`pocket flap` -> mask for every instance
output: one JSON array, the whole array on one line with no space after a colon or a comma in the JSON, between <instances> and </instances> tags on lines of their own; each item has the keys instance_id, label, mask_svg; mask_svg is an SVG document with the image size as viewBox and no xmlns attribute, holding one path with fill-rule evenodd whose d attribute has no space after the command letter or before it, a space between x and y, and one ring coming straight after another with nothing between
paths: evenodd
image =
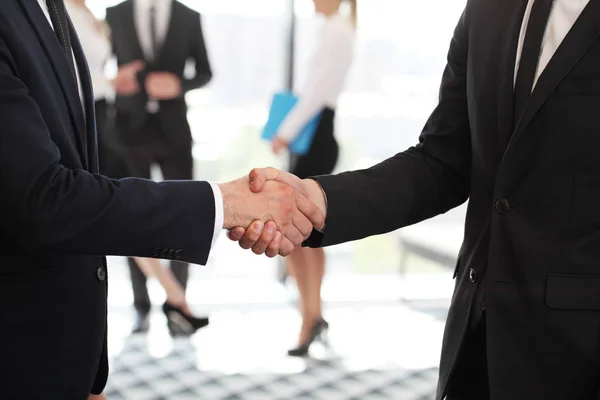
<instances>
[{"instance_id":1,"label":"pocket flap","mask_svg":"<svg viewBox=\"0 0 600 400\"><path fill-rule=\"evenodd\" d=\"M550 309L567 310L600 310L600 275L578 275L556 274L548 274L546 284L546 304Z\"/></svg>"}]
</instances>

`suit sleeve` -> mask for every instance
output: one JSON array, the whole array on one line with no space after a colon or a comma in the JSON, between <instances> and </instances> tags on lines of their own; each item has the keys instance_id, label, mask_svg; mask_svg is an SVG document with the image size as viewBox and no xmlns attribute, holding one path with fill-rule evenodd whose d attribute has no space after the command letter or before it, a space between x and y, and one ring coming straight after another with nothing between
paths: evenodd
<instances>
[{"instance_id":1,"label":"suit sleeve","mask_svg":"<svg viewBox=\"0 0 600 400\"><path fill-rule=\"evenodd\" d=\"M192 43L190 51L190 57L195 61L195 76L190 79L185 79L182 83L183 93L205 86L212 78L212 72L208 56L202 29L201 18L199 14L195 13L194 24L192 30Z\"/></svg>"},{"instance_id":2,"label":"suit sleeve","mask_svg":"<svg viewBox=\"0 0 600 400\"><path fill-rule=\"evenodd\" d=\"M463 203L468 199L470 187L471 147L466 84L468 45L467 10L465 10L460 19L451 42L446 67L443 74L440 91L439 103L429 118L421 134L417 145L387 160L368 169L344 173L338 175L316 177L327 195L328 207L327 224L323 235L315 231L305 244L311 247L327 246L364 238L373 235L386 233L424 220L445 212Z\"/></svg>"},{"instance_id":3,"label":"suit sleeve","mask_svg":"<svg viewBox=\"0 0 600 400\"><path fill-rule=\"evenodd\" d=\"M10 237L15 246L26 252L80 255L120 255L178 259L198 264L206 264L214 231L215 208L212 190L208 182L166 182L158 183L141 179L113 180L81 170L71 170L60 164L61 154L51 137L72 134L71 132L50 132L37 105L32 98L26 85L19 79L16 65L4 41L0 38L0 139L0 190L2 194L0 210L2 237Z\"/></svg>"}]
</instances>

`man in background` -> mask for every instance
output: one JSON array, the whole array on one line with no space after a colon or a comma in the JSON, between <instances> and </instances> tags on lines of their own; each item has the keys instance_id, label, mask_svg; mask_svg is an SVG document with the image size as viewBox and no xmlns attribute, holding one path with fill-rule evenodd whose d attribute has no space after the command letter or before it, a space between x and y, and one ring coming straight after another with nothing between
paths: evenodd
<instances>
[{"instance_id":1,"label":"man in background","mask_svg":"<svg viewBox=\"0 0 600 400\"><path fill-rule=\"evenodd\" d=\"M174 0L127 0L107 10L106 19L111 29L114 55L120 68L129 68L133 65L137 66L130 80L117 80L117 129L129 153L135 177L150 178L151 164L159 164L164 180L188 180L193 178L192 137L188 121L185 95L188 91L202 87L210 81L212 74L204 42L199 14ZM146 285L146 278L133 259L129 259L135 306L137 314L133 332L146 332L149 327L148 320L151 304ZM171 261L171 270L181 285L186 288L188 277L188 263ZM189 79L183 74L189 62L195 63L195 75Z\"/></svg>"}]
</instances>

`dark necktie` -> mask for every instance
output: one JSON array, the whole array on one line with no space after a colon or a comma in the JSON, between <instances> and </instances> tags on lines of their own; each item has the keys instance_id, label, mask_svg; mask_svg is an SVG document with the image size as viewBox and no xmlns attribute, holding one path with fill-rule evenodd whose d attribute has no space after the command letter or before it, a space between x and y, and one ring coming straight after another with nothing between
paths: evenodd
<instances>
[{"instance_id":1,"label":"dark necktie","mask_svg":"<svg viewBox=\"0 0 600 400\"><path fill-rule=\"evenodd\" d=\"M150 27L151 39L152 53L152 57L155 61L158 56L158 36L157 32L156 11L156 7L153 5L150 9Z\"/></svg>"},{"instance_id":2,"label":"dark necktie","mask_svg":"<svg viewBox=\"0 0 600 400\"><path fill-rule=\"evenodd\" d=\"M74 79L76 79L76 73L71 44L68 20L64 2L63 0L46 0L47 5L50 17L54 30L69 64Z\"/></svg>"},{"instance_id":3,"label":"dark necktie","mask_svg":"<svg viewBox=\"0 0 600 400\"><path fill-rule=\"evenodd\" d=\"M523 46L514 91L514 124L516 125L522 115L533 88L534 79L537 71L543 38L552 7L553 0L535 0L533 5Z\"/></svg>"}]
</instances>

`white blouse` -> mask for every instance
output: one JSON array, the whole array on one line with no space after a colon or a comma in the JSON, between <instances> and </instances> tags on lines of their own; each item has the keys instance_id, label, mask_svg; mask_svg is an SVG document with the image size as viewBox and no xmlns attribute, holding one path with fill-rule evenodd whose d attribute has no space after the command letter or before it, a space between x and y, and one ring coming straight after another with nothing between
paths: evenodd
<instances>
[{"instance_id":1,"label":"white blouse","mask_svg":"<svg viewBox=\"0 0 600 400\"><path fill-rule=\"evenodd\" d=\"M111 54L111 44L109 38L97 29L96 22L90 14L84 9L70 0L66 0L65 4L78 36L83 48L88 64L91 76L95 100L100 100L112 97L114 91L109 79L105 76L105 65Z\"/></svg>"},{"instance_id":2,"label":"white blouse","mask_svg":"<svg viewBox=\"0 0 600 400\"><path fill-rule=\"evenodd\" d=\"M298 94L299 98L298 102L285 119L278 132L278 137L288 142L292 141L298 134L301 128L307 123L325 107L335 108L353 59L354 53L355 28L349 18L337 13L326 19L322 28L315 38L319 40L309 64L307 77Z\"/></svg>"}]
</instances>

